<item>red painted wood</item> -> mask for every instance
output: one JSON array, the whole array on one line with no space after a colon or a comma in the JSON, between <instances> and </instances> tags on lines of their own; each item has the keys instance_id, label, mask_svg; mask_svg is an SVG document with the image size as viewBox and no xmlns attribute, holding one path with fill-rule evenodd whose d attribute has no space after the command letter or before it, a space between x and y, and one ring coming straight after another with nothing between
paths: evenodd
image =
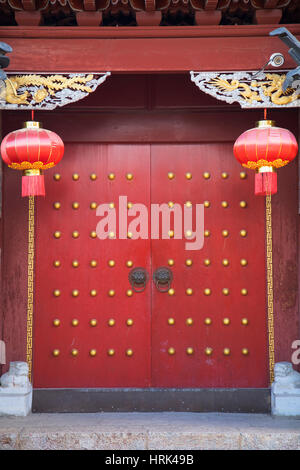
<instances>
[{"instance_id":1,"label":"red painted wood","mask_svg":"<svg viewBox=\"0 0 300 470\"><path fill-rule=\"evenodd\" d=\"M90 26L94 27L100 25L102 20L102 12L88 11L81 11L76 12L76 19L78 26ZM91 2L92 7L94 2ZM91 9L94 10L94 8Z\"/></svg>"},{"instance_id":2,"label":"red painted wood","mask_svg":"<svg viewBox=\"0 0 300 470\"><path fill-rule=\"evenodd\" d=\"M257 23L258 24L266 24L275 25L279 23L281 19L282 15L282 9L277 9L273 8L275 9L263 10L259 10L255 11L255 15Z\"/></svg>"},{"instance_id":3,"label":"red painted wood","mask_svg":"<svg viewBox=\"0 0 300 470\"><path fill-rule=\"evenodd\" d=\"M195 251L185 249L185 240L152 240L153 269L167 264L169 259L174 259L172 287L176 290L174 296L160 293L153 288L152 358L154 386L175 387L263 387L268 385L264 247L264 200L254 196L254 174L249 170L247 179L241 180L239 176L242 167L232 158L232 144L196 144L192 145L154 145L151 152L152 166L152 201L158 203L172 201L182 205L188 200L194 205L208 200L211 204L205 211L205 229L210 230L210 236L205 238L203 250ZM239 235L240 229L247 229L248 236L244 238ZM211 356L205 355L205 347L210 347L214 350ZM246 327L240 323L243 317L248 317L249 323ZM227 347L231 349L230 355L225 357L222 350ZM168 355L168 347L175 347L175 355ZM240 265L242 257L249 261L245 268ZM248 289L248 295L243 297L239 291L243 288ZM175 179L169 180L167 175L170 171L175 173ZM194 348L194 354L188 355L185 350L189 347ZM192 172L192 180L185 179L185 172ZM222 288L229 288L230 292L228 296L222 294ZM203 293L205 288L211 288L211 295L207 296ZM225 317L231 319L228 326L221 323ZM223 228L230 232L227 238L222 237ZM229 266L225 267L221 263L224 258L229 260ZM204 321L207 317L212 319L211 325L206 326ZM186 295L186 288L193 288L193 295ZM242 355L242 348L249 348L249 355ZM239 204L243 200L247 202L247 208L241 208ZM212 175L206 180L202 176L205 171ZM228 179L222 179L221 172L228 172ZM192 266L185 266L186 259L192 259ZM193 325L186 325L187 318L193 318ZM175 324L170 326L167 318L174 318ZM222 200L230 205L224 209L221 205ZM206 258L212 263L206 267L203 263Z\"/></svg>"},{"instance_id":4,"label":"red painted wood","mask_svg":"<svg viewBox=\"0 0 300 470\"><path fill-rule=\"evenodd\" d=\"M35 387L236 387L261 387L267 385L267 354L264 264L264 206L262 198L255 198L253 194L253 174L246 181L239 178L240 166L230 157L232 145L151 146L151 202L158 203L173 201L182 204L188 199L197 204L208 198L212 203L206 214L206 227L212 231L202 251L184 251L182 240L154 240L150 241L116 240L101 241L89 238L89 232L96 226L95 213L89 209L90 200L115 202L119 195L127 194L130 201L145 203L149 208L150 198L149 146L99 146L67 145L66 155L59 168L61 181L53 181L48 171L47 198L38 202L36 285L34 381ZM150 273L150 256L153 269L167 264L169 257L174 259L174 296L158 293L151 280L145 292L129 298L124 294L129 286L125 259L132 259L135 266L144 266ZM134 171L134 180L128 183L124 176L127 171ZM98 268L89 268L89 259L98 259ZM97 297L91 298L88 291L93 288L100 289ZM116 180L108 182L106 174L111 171L115 172ZM213 347L213 355L207 358L204 353L205 347ZM152 333L150 336L150 297L152 293ZM242 268L239 262L242 257L248 258L248 267ZM220 231L226 227L231 235L224 240ZM241 238L238 231L244 227L248 232L247 238ZM95 183L88 179L91 171L99 175ZM212 288L212 296L204 296L202 290L207 287ZM62 239L52 238L55 230L62 230ZM221 292L222 287L230 287L230 295L225 297ZM230 357L224 357L222 351L225 346L231 349ZM203 171L209 171L212 177L205 182L202 176ZM79 298L72 298L71 291L75 288L80 290ZM244 199L248 202L247 209L241 209L238 202ZM110 327L106 324L110 317L116 319L116 326ZM58 210L54 210L52 203L59 200L63 206ZM106 294L110 288L116 289L116 296L111 298ZM93 318L98 319L98 327L91 327L88 322ZM130 358L125 355L126 348L132 348L135 354ZM239 290L246 287L249 291L249 296L242 297ZM133 318L135 324L129 328L125 323L126 318ZM189 357L186 353L186 347L193 347L196 352ZM185 171L191 171L194 177L189 181L184 177ZM211 260L211 266L203 267L203 260L208 256ZM225 268L220 262L226 256L231 264ZM71 235L74 229L79 230L80 237L74 240ZM175 347L177 353L171 357L167 351L169 347ZM73 181L71 175L75 170L80 176L79 181ZM188 297L184 290L191 286L195 293ZM219 206L224 199L229 201L229 207L225 209ZM62 324L55 328L52 323L54 318L59 318ZM185 258L193 259L193 266L185 267ZM53 289L61 289L61 297L54 298ZM74 210L71 206L73 201L80 202L80 209ZM212 317L212 325L204 326L205 317ZM106 266L109 259L117 261L114 268ZM175 325L171 326L166 322L169 317L175 317ZM221 324L224 317L230 317L230 326ZM240 325L243 317L249 318L249 326ZM58 357L52 357L52 350L58 348L61 352ZM97 348L97 357L90 357L88 351ZM222 180L221 171L229 172L229 179ZM76 269L71 266L73 258L81 263ZM188 327L185 322L188 317L193 318L194 324ZM167 178L168 170L175 173L174 181ZM62 261L59 268L52 267L55 259ZM240 352L244 347L249 348L249 355L245 356ZM77 358L71 355L72 347L79 350ZM107 351L111 348L115 349L115 355L109 358ZM77 327L70 325L73 318L80 320ZM150 381L150 359L152 355L152 378ZM247 368L247 374L239 373Z\"/></svg>"},{"instance_id":5,"label":"red painted wood","mask_svg":"<svg viewBox=\"0 0 300 470\"><path fill-rule=\"evenodd\" d=\"M38 27L42 19L40 11L33 11L27 10L29 11L16 11L15 14L15 19L19 27Z\"/></svg>"},{"instance_id":6,"label":"red painted wood","mask_svg":"<svg viewBox=\"0 0 300 470\"><path fill-rule=\"evenodd\" d=\"M162 14L161 11L155 11L155 9L154 8L152 12L150 7L150 10L146 11L144 11L136 12L136 20L139 27L141 26L145 27L146 26L159 26L160 23L162 18Z\"/></svg>"},{"instance_id":7,"label":"red painted wood","mask_svg":"<svg viewBox=\"0 0 300 470\"><path fill-rule=\"evenodd\" d=\"M205 11L196 11L195 14L195 23L198 25L214 25L212 26L218 25L221 19L222 15L221 11L219 10L209 10Z\"/></svg>"},{"instance_id":8,"label":"red painted wood","mask_svg":"<svg viewBox=\"0 0 300 470\"><path fill-rule=\"evenodd\" d=\"M299 217L297 204L298 162L294 161L284 168L278 171L278 193L272 197L273 246L274 297L274 305L275 339L276 343L275 352L275 361L291 361L291 356L294 351L292 348L292 342L300 338L299 294L298 285L298 259L297 226Z\"/></svg>"},{"instance_id":9,"label":"red painted wood","mask_svg":"<svg viewBox=\"0 0 300 470\"><path fill-rule=\"evenodd\" d=\"M117 209L119 195L127 195L129 202L140 202L149 206L149 146L133 145L76 145L68 144L64 158L57 169L46 173L46 198L38 201L36 260L36 300L34 342L34 387L146 387L150 385L150 290L128 297L125 292L130 288L128 276L130 270L125 264L127 260L133 260L133 267L143 266L150 271L150 259L149 240L101 240L88 236L95 229L99 220L94 210L90 210L90 203L94 201L99 204L114 202ZM61 181L54 181L52 177L55 172L61 173ZM54 239L53 234L57 229L63 233L60 239ZM125 176L128 171L134 174L134 180L128 181ZM61 326L55 327L52 323L55 318L61 319ZM78 239L71 238L73 230L78 230L80 235ZM57 201L61 202L61 209L55 210L52 204ZM52 355L52 350L59 348L61 352L57 358ZM89 264L91 260L97 260L99 266L92 268ZM72 175L76 171L80 176L79 181L73 181ZM115 173L116 179L111 182L107 176L111 172ZM61 297L53 296L54 289L61 289ZM81 205L76 211L71 207L75 200ZM61 266L57 268L53 266L53 260L61 260ZM79 289L79 297L72 297L72 289ZM70 353L73 348L79 349L78 356L74 357ZM88 355L91 349L98 350L95 358ZM89 323L91 319L96 319L99 325L92 327ZM89 176L92 172L97 174L97 180L91 181ZM99 292L96 297L90 297L91 288ZM115 297L108 297L109 289L115 289ZM125 352L131 347L134 356L126 356ZM72 265L72 260L78 260L80 264L76 269ZM115 267L108 267L108 260L115 260ZM115 356L108 356L108 349L115 349ZM130 318L134 322L132 326L127 326L125 321ZM75 328L71 323L74 318L80 321ZM115 326L107 325L110 318L115 320Z\"/></svg>"},{"instance_id":10,"label":"red painted wood","mask_svg":"<svg viewBox=\"0 0 300 470\"><path fill-rule=\"evenodd\" d=\"M2 269L1 278L2 288L0 320L3 335L1 339L5 340L6 346L6 364L3 368L3 372L7 370L10 361L15 361L26 360L27 312L27 257L28 235L28 200L21 197L21 177L20 173L3 166L3 188L2 235Z\"/></svg>"},{"instance_id":11,"label":"red painted wood","mask_svg":"<svg viewBox=\"0 0 300 470\"><path fill-rule=\"evenodd\" d=\"M116 113L101 113L97 119L85 110L77 114L74 120L74 111L44 113L39 111L37 116L43 123L45 127L59 134L64 142L111 142L115 141L127 143L134 142L144 143L149 142L157 143L162 142L195 142L199 141L206 142L232 142L244 131L253 125L262 115L262 111L238 111L234 113L226 112L205 112L169 111L165 110L154 112L137 111L133 112L123 111L121 116ZM289 129L293 131L294 125L284 112L274 111L271 116L283 127L290 123ZM10 126L16 127L15 113L7 113L7 121ZM19 112L17 122L22 122L22 117L27 115ZM289 111L290 116L297 118L296 111ZM216 123L218 123L218 130L216 133Z\"/></svg>"},{"instance_id":12,"label":"red painted wood","mask_svg":"<svg viewBox=\"0 0 300 470\"><path fill-rule=\"evenodd\" d=\"M123 108L121 112L100 113L99 106L103 103L107 106L112 101L114 108L120 99L120 94L116 97L115 92L124 78L120 76L102 86L108 86L96 99L98 108L89 113L87 107L83 114L80 107L68 111L60 110L49 113L39 112L37 116L43 123L45 128L49 128L55 131L67 141L72 142L72 139L111 142L145 142L153 137L161 142L179 142L219 141L220 137L233 141L241 132L250 127L261 116L261 112L246 110L235 110L230 106L230 112L209 112L203 109L197 112L180 112L174 109L178 100L182 106L192 107L194 95L181 91L178 98L178 90L185 90L185 83L178 79L170 82L168 76L156 77L159 85L152 90L152 106L162 108L154 112L124 109L130 105L130 96L134 97L133 89L140 89L139 97L140 103L136 99L135 106L146 107L148 92L136 78L128 77L126 91L129 99L122 102ZM297 177L296 162L278 171L278 194L273 197L273 253L274 275L275 348L276 360L290 360L291 342L299 337L298 291L294 286L297 281ZM21 173L5 168L3 180L3 259L2 272L3 286L1 320L7 347L7 360L26 360L27 265L27 202L20 197L20 187ZM286 127L297 135L297 110L272 110L272 117L281 127ZM22 122L28 118L28 113L3 111L3 135L20 126ZM173 95L165 89L169 83L174 90ZM228 137L224 137L223 129L225 124L229 133ZM46 172L46 194L48 190L47 184L50 173ZM250 184L249 195L255 188ZM159 118L159 114L163 114L164 118ZM234 157L228 154L228 160Z\"/></svg>"},{"instance_id":13,"label":"red painted wood","mask_svg":"<svg viewBox=\"0 0 300 470\"><path fill-rule=\"evenodd\" d=\"M285 68L294 68L294 63L288 54L286 46L277 38L273 38L268 35L272 28L267 26L203 26L167 28L156 27L116 28L70 27L66 28L26 27L22 28L8 27L0 28L1 38L13 47L14 51L11 56L10 71L42 72L85 72L89 71L136 72L174 72L196 70L208 71L213 70L227 71L236 70L256 70L263 66L274 51L283 53L286 59ZM291 25L290 30L296 36L300 34L299 25Z\"/></svg>"},{"instance_id":14,"label":"red painted wood","mask_svg":"<svg viewBox=\"0 0 300 470\"><path fill-rule=\"evenodd\" d=\"M18 38L22 37L27 38L53 38L62 39L75 36L86 39L109 38L128 38L132 37L139 38L152 38L159 37L163 38L200 37L256 37L266 37L270 31L270 27L266 25L225 25L219 26L204 26L200 27L194 26L179 26L157 27L105 27L101 28L97 27L51 27L43 26L42 28L28 27L1 26L1 32L4 37ZM300 34L299 28L299 24L289 24L289 30L296 36Z\"/></svg>"}]
</instances>

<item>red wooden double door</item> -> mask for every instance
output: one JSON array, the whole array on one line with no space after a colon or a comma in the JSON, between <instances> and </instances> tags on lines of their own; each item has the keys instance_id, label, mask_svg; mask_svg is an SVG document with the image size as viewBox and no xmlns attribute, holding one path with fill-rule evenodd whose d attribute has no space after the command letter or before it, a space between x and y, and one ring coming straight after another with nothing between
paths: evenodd
<instances>
[{"instance_id":1,"label":"red wooden double door","mask_svg":"<svg viewBox=\"0 0 300 470\"><path fill-rule=\"evenodd\" d=\"M65 155L58 167L46 176L46 198L37 201L37 220L33 378L35 387L55 388L68 387L173 387L177 388L224 387L265 387L268 383L267 339L265 293L264 214L264 199L254 197L252 172L245 173L232 156L232 144L70 144L66 145ZM160 213L160 232L157 238L151 232L151 208L164 203L170 212L170 224L166 236L162 237L163 217ZM148 278L145 290L136 293L129 281L129 273L136 267L144 269ZM184 224L190 210L193 216L193 237L197 231L199 240L204 236L204 244L196 249L187 249L188 235ZM172 272L171 284L155 285L153 274L160 266ZM204 204L204 232L201 236L201 221L196 219L196 204ZM99 228L108 234L106 239L99 239ZM108 204L106 213L96 208L102 204ZM124 220L125 203L128 211ZM182 219L175 218L181 211ZM181 223L182 237L178 236Z\"/></svg>"}]
</instances>

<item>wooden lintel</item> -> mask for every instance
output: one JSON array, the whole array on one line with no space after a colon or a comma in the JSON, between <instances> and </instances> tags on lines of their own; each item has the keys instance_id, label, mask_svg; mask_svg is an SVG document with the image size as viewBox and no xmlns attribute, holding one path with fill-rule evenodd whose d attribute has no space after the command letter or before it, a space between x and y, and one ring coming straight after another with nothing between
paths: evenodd
<instances>
[{"instance_id":1,"label":"wooden lintel","mask_svg":"<svg viewBox=\"0 0 300 470\"><path fill-rule=\"evenodd\" d=\"M0 27L0 38L13 47L9 72L77 72L96 71L110 71L116 73L158 72L163 73L184 72L193 70L210 71L214 70L227 71L260 69L274 52L281 52L285 57L284 69L294 68L295 64L289 55L287 47L277 38L268 36L273 26L250 25L252 26L217 26L163 27L155 26L114 28L110 27ZM300 25L289 25L290 32L300 39Z\"/></svg>"}]
</instances>

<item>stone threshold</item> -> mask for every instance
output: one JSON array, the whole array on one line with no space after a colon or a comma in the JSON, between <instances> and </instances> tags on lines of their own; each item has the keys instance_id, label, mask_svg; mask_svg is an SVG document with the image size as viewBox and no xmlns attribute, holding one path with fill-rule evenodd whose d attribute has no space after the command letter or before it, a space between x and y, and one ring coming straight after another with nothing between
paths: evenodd
<instances>
[{"instance_id":1,"label":"stone threshold","mask_svg":"<svg viewBox=\"0 0 300 470\"><path fill-rule=\"evenodd\" d=\"M14 417L0 416L0 450L127 450L137 451L146 450L300 450L300 418L275 417L269 414L227 413L198 413L176 412L139 413L135 412L127 413L34 413L24 417Z\"/></svg>"}]
</instances>

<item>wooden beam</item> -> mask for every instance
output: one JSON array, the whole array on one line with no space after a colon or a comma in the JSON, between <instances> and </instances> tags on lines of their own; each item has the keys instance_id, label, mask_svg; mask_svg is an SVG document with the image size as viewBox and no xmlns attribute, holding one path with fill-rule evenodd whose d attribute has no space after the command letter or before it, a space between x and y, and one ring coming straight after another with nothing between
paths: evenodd
<instances>
[{"instance_id":1,"label":"wooden beam","mask_svg":"<svg viewBox=\"0 0 300 470\"><path fill-rule=\"evenodd\" d=\"M250 25L252 26L154 27L124 27L120 28L82 27L59 27L55 28L45 27L0 27L0 38L13 47L9 72L90 72L110 71L115 73L152 72L186 72L191 70L214 71L257 70L264 65L272 53L277 52L284 54L286 61L283 68L295 68L295 63L289 56L287 47L277 38L268 36L273 26ZM289 30L300 39L300 25L289 25Z\"/></svg>"}]
</instances>

